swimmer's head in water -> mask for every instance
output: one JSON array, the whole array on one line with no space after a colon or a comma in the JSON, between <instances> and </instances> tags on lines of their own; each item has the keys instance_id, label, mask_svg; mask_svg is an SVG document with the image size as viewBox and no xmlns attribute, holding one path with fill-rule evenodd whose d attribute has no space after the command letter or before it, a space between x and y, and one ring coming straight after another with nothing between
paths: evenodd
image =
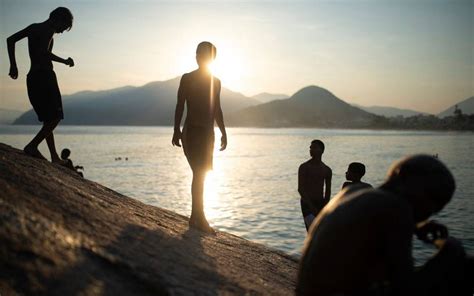
<instances>
[{"instance_id":1,"label":"swimmer's head in water","mask_svg":"<svg viewBox=\"0 0 474 296\"><path fill-rule=\"evenodd\" d=\"M360 181L360 180L365 174L366 170L365 165L359 162L353 162L349 164L348 169L346 173L346 179L350 181Z\"/></svg>"},{"instance_id":2,"label":"swimmer's head in water","mask_svg":"<svg viewBox=\"0 0 474 296\"><path fill-rule=\"evenodd\" d=\"M50 13L49 19L51 20L56 33L61 33L65 30L69 31L72 27L73 21L73 16L71 12L68 8L62 7L58 7Z\"/></svg>"},{"instance_id":3,"label":"swimmer's head in water","mask_svg":"<svg viewBox=\"0 0 474 296\"><path fill-rule=\"evenodd\" d=\"M325 149L325 147L324 143L320 140L316 140L318 139L311 141L310 151L310 155L313 157L319 155L319 156L323 154Z\"/></svg>"},{"instance_id":4,"label":"swimmer's head in water","mask_svg":"<svg viewBox=\"0 0 474 296\"><path fill-rule=\"evenodd\" d=\"M209 64L215 59L216 55L216 47L211 43L207 41L205 41L198 44L196 51L196 60L199 66L200 67L205 66Z\"/></svg>"},{"instance_id":5,"label":"swimmer's head in water","mask_svg":"<svg viewBox=\"0 0 474 296\"><path fill-rule=\"evenodd\" d=\"M384 186L396 189L400 189L409 197L414 209L415 219L417 222L425 220L431 215L441 210L450 200L455 190L455 181L453 176L447 167L440 160L428 155L413 155L400 160L392 165L388 173L387 178Z\"/></svg>"},{"instance_id":6,"label":"swimmer's head in water","mask_svg":"<svg viewBox=\"0 0 474 296\"><path fill-rule=\"evenodd\" d=\"M71 153L72 152L68 149L66 148L62 150L61 153L61 159L66 160L64 159L68 159Z\"/></svg>"}]
</instances>

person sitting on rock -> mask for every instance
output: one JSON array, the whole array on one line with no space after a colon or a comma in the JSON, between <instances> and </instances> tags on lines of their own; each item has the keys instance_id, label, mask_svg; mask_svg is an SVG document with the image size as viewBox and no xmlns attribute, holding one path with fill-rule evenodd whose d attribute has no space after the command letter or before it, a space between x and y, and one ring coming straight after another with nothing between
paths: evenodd
<instances>
[{"instance_id":1,"label":"person sitting on rock","mask_svg":"<svg viewBox=\"0 0 474 296\"><path fill-rule=\"evenodd\" d=\"M472 285L468 275L472 270L472 258L467 258L461 243L448 235L447 227L427 219L440 211L450 201L455 189L455 180L450 172L442 162L428 155L413 155L405 158L395 163L388 172L388 177L384 184L377 189L361 190L350 193L346 190L341 191L323 210L313 224L307 237L301 258L296 291L298 295L472 295L459 293L457 291L471 291ZM412 238L415 233L420 239L435 246L439 249L438 253L419 269L415 270L412 257Z\"/></svg>"},{"instance_id":2,"label":"person sitting on rock","mask_svg":"<svg viewBox=\"0 0 474 296\"><path fill-rule=\"evenodd\" d=\"M72 161L69 157L71 153L72 152L68 149L66 148L61 151L61 158L64 162L64 166L72 170L78 174L82 177L83 177L83 173L79 171L85 169L81 166L74 166Z\"/></svg>"},{"instance_id":3,"label":"person sitting on rock","mask_svg":"<svg viewBox=\"0 0 474 296\"><path fill-rule=\"evenodd\" d=\"M346 188L346 187L350 186L354 187L355 186L355 184L358 189L370 188L374 188L369 184L361 181L362 178L365 174L366 170L365 165L359 162L353 162L349 164L347 171L345 174L346 178L347 181L342 185L342 189Z\"/></svg>"}]
</instances>

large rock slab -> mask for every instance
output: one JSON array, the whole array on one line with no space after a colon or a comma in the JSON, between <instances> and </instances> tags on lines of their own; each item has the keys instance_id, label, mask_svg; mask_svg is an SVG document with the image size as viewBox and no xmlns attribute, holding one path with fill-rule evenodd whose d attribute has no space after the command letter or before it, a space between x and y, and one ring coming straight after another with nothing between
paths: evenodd
<instances>
[{"instance_id":1,"label":"large rock slab","mask_svg":"<svg viewBox=\"0 0 474 296\"><path fill-rule=\"evenodd\" d=\"M208 235L189 229L186 217L164 209L144 204L91 181L81 178L68 169L26 155L21 151L0 143L0 295L28 294L67 295L216 295L239 294L291 295L294 291L298 260L284 253L224 232Z\"/></svg>"}]
</instances>

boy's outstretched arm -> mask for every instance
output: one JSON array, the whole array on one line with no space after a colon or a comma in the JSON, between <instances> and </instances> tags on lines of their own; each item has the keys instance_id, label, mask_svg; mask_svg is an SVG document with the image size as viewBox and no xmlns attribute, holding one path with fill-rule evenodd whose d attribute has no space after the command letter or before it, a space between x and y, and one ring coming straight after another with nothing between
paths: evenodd
<instances>
[{"instance_id":1,"label":"boy's outstretched arm","mask_svg":"<svg viewBox=\"0 0 474 296\"><path fill-rule=\"evenodd\" d=\"M186 92L187 94L186 87L187 87L185 81L186 77L186 74L182 76L178 90L177 98L177 102L175 110L174 131L172 141L172 145L175 146L181 147L180 141L182 134L181 136L181 131L180 127L183 114L184 110L184 106L186 98Z\"/></svg>"},{"instance_id":2,"label":"boy's outstretched arm","mask_svg":"<svg viewBox=\"0 0 474 296\"><path fill-rule=\"evenodd\" d=\"M9 76L13 79L17 79L18 75L18 71L16 62L15 51L15 43L20 40L28 36L31 30L31 26L29 26L24 29L14 34L7 38L7 44L8 52L10 63L10 67Z\"/></svg>"},{"instance_id":3,"label":"boy's outstretched arm","mask_svg":"<svg viewBox=\"0 0 474 296\"><path fill-rule=\"evenodd\" d=\"M56 54L50 53L50 56L51 60L57 62L62 63L71 67L75 66L74 65L74 62L72 58L64 59L55 55Z\"/></svg>"},{"instance_id":4,"label":"boy's outstretched arm","mask_svg":"<svg viewBox=\"0 0 474 296\"><path fill-rule=\"evenodd\" d=\"M326 177L325 180L325 192L324 196L326 204L328 202L329 202L331 195L332 171L329 167L328 169L328 172Z\"/></svg>"},{"instance_id":5,"label":"boy's outstretched arm","mask_svg":"<svg viewBox=\"0 0 474 296\"><path fill-rule=\"evenodd\" d=\"M223 114L221 106L220 97L221 88L221 84L219 80L217 80L218 82L216 100L216 115L215 119L218 126L220 130L222 135L221 138L221 144L220 151L222 151L226 149L227 145L227 136L225 127Z\"/></svg>"},{"instance_id":6,"label":"boy's outstretched arm","mask_svg":"<svg viewBox=\"0 0 474 296\"><path fill-rule=\"evenodd\" d=\"M73 67L74 66L74 62L72 58L64 59L60 57L59 57L52 53L52 49L54 44L54 39L51 39L51 41L49 47L49 53L51 60L57 62L65 64L71 66L69 67Z\"/></svg>"}]
</instances>

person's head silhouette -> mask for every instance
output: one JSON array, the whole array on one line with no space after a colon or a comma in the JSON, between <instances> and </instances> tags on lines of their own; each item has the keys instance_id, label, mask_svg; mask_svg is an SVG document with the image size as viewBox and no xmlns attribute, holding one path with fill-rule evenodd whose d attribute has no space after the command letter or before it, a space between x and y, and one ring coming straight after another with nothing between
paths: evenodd
<instances>
[{"instance_id":1,"label":"person's head silhouette","mask_svg":"<svg viewBox=\"0 0 474 296\"><path fill-rule=\"evenodd\" d=\"M196 60L200 68L204 68L208 66L215 59L216 55L216 47L211 43L207 41L204 41L198 44L196 51Z\"/></svg>"},{"instance_id":2,"label":"person's head silhouette","mask_svg":"<svg viewBox=\"0 0 474 296\"><path fill-rule=\"evenodd\" d=\"M446 166L436 158L426 155L414 155L405 158L393 164L388 173L386 182L382 186L382 187L406 197L413 206L413 210L416 222L420 222L425 220L431 215L440 211L450 200L455 190L455 181L453 176Z\"/></svg>"},{"instance_id":3,"label":"person's head silhouette","mask_svg":"<svg viewBox=\"0 0 474 296\"><path fill-rule=\"evenodd\" d=\"M65 160L68 159L71 153L72 152L68 149L66 148L62 150L61 153L61 159Z\"/></svg>"},{"instance_id":4,"label":"person's head silhouette","mask_svg":"<svg viewBox=\"0 0 474 296\"><path fill-rule=\"evenodd\" d=\"M50 13L49 20L50 18L51 23L54 28L56 33L61 33L66 30L68 31L72 28L73 20L73 16L71 12L68 8L62 7L58 7Z\"/></svg>"},{"instance_id":5,"label":"person's head silhouette","mask_svg":"<svg viewBox=\"0 0 474 296\"><path fill-rule=\"evenodd\" d=\"M361 179L365 174L366 170L365 165L359 162L353 162L349 164L348 169L346 173L346 179L350 181L354 181L356 182L361 180Z\"/></svg>"},{"instance_id":6,"label":"person's head silhouette","mask_svg":"<svg viewBox=\"0 0 474 296\"><path fill-rule=\"evenodd\" d=\"M320 156L324 153L325 147L324 143L320 140L314 140L311 142L310 149L310 155L313 157L322 157Z\"/></svg>"}]
</instances>

